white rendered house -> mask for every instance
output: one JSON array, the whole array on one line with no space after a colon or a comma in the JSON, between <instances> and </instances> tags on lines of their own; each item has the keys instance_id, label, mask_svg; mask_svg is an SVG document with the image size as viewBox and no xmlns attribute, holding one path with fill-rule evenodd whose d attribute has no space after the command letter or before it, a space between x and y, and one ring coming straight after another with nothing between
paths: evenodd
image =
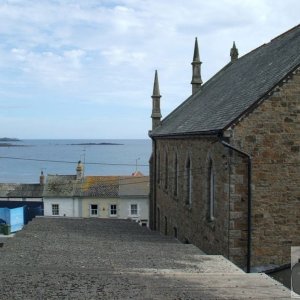
<instances>
[{"instance_id":1,"label":"white rendered house","mask_svg":"<svg viewBox=\"0 0 300 300\"><path fill-rule=\"evenodd\" d=\"M140 172L135 173L131 176L83 176L83 166L80 161L76 169L77 175L48 175L46 181L43 195L44 203L44 216L97 218L108 218L131 219L143 226L149 226L149 176L143 176Z\"/></svg>"}]
</instances>

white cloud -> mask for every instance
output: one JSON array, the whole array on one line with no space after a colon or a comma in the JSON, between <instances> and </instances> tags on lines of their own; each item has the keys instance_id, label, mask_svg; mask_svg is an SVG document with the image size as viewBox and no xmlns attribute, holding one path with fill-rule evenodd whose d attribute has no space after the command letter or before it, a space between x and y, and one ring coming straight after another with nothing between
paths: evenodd
<instances>
[{"instance_id":1,"label":"white cloud","mask_svg":"<svg viewBox=\"0 0 300 300\"><path fill-rule=\"evenodd\" d=\"M20 67L26 74L31 76L49 85L53 84L78 81L80 78L80 73L76 71L80 69L82 65L81 60L85 57L85 52L79 49L75 50L65 51L61 54L57 54L53 52L49 51L39 52L30 51L23 49L14 48L11 51L17 61L20 62Z\"/></svg>"},{"instance_id":2,"label":"white cloud","mask_svg":"<svg viewBox=\"0 0 300 300\"><path fill-rule=\"evenodd\" d=\"M229 61L229 50L235 40L241 56L242 55L299 23L300 2L296 0L275 1L267 0L219 0L203 1L163 0L159 1L147 0L46 0L40 1L30 0L0 1L0 101L8 98L17 107L22 106L23 102L36 104L44 94L55 103L59 99L72 104L76 102L78 109L71 112L79 115L87 103L94 106L94 111L101 111L101 105L111 103L115 107L128 107L132 112L132 120L135 116L135 107L148 109L141 120L149 121L154 70L158 68L162 97L162 112L164 116L179 104L190 94L191 66L194 38L198 37L202 67L202 76L205 81ZM122 122L114 119L113 113L109 118L112 122ZM66 126L66 137L71 130ZM16 127L12 121L8 126Z\"/></svg>"},{"instance_id":3,"label":"white cloud","mask_svg":"<svg viewBox=\"0 0 300 300\"><path fill-rule=\"evenodd\" d=\"M106 57L109 63L116 66L125 63L129 65L136 66L141 66L144 62L146 58L146 53L140 52L132 52L128 49L123 49L115 47L113 47L107 50L104 50L101 52L104 57Z\"/></svg>"},{"instance_id":4,"label":"white cloud","mask_svg":"<svg viewBox=\"0 0 300 300\"><path fill-rule=\"evenodd\" d=\"M86 52L80 49L75 49L77 50L64 51L64 58L66 58L68 63L74 68L78 69L81 68L82 64L82 59L84 59Z\"/></svg>"}]
</instances>

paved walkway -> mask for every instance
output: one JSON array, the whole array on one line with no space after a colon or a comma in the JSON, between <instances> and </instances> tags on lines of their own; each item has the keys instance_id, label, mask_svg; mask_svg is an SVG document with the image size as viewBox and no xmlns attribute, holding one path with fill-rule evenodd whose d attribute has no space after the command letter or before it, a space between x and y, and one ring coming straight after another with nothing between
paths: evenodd
<instances>
[{"instance_id":1,"label":"paved walkway","mask_svg":"<svg viewBox=\"0 0 300 300\"><path fill-rule=\"evenodd\" d=\"M199 249L192 245L181 244L177 240L165 237L141 227L135 223L125 220L85 219L51 218L36 218L26 226L22 232L17 233L15 237L5 240L4 245L0 250L0 299L184 299L290 299L290 291L264 274L247 274L221 256L204 255Z\"/></svg>"}]
</instances>

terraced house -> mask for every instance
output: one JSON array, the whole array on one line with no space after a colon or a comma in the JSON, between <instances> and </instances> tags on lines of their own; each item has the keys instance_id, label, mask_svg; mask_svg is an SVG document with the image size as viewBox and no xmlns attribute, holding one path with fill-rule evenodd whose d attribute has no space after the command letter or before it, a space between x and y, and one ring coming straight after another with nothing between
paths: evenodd
<instances>
[{"instance_id":1,"label":"terraced house","mask_svg":"<svg viewBox=\"0 0 300 300\"><path fill-rule=\"evenodd\" d=\"M150 209L151 227L168 235L174 235L181 241L194 244L209 254L221 254L248 271L256 267L279 266L290 262L290 246L300 246L300 124L299 120L300 104L300 27L299 25L239 58L235 43L230 51L231 61L203 85L201 77L201 64L197 40L195 44L192 66L192 95L161 121L160 94L157 72L155 76L153 93L152 128L149 134L153 142L153 150L150 167L151 195Z\"/></svg>"},{"instance_id":2,"label":"terraced house","mask_svg":"<svg viewBox=\"0 0 300 300\"><path fill-rule=\"evenodd\" d=\"M149 176L144 176L140 173L133 174L132 176L83 176L83 165L80 161L76 169L77 175L48 175L43 193L44 211L44 216L57 216L93 218L107 218L130 219L134 220L143 226L149 226Z\"/></svg>"},{"instance_id":3,"label":"terraced house","mask_svg":"<svg viewBox=\"0 0 300 300\"><path fill-rule=\"evenodd\" d=\"M24 221L26 225L31 219L38 215L43 215L43 200L44 176L42 172L40 178L40 183L31 184L19 183L0 183L0 208L7 208L11 209L23 207L24 205Z\"/></svg>"}]
</instances>

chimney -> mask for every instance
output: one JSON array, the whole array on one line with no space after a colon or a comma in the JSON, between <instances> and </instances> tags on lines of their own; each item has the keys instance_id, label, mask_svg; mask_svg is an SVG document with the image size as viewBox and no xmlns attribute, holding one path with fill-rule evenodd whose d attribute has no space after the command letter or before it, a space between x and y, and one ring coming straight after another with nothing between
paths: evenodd
<instances>
[{"instance_id":1,"label":"chimney","mask_svg":"<svg viewBox=\"0 0 300 300\"><path fill-rule=\"evenodd\" d=\"M40 185L44 185L45 183L45 177L43 171L41 171L40 180Z\"/></svg>"},{"instance_id":2,"label":"chimney","mask_svg":"<svg viewBox=\"0 0 300 300\"><path fill-rule=\"evenodd\" d=\"M79 180L83 179L84 170L84 166L83 165L80 160L79 162L78 160L78 164L76 168L76 179Z\"/></svg>"}]
</instances>

